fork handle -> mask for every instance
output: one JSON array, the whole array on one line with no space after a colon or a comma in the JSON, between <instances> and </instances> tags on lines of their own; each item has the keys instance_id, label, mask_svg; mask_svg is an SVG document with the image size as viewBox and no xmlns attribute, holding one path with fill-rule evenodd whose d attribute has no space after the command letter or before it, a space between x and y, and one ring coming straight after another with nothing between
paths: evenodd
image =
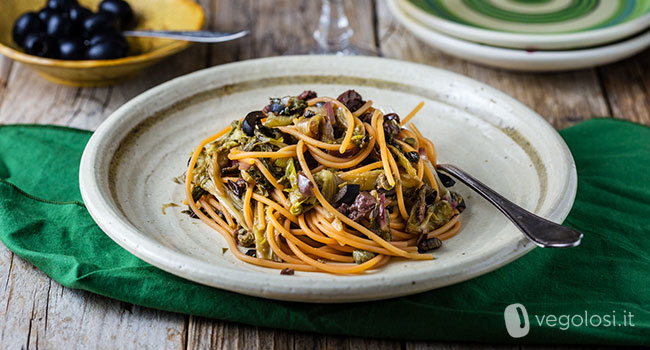
<instances>
[{"instance_id":1,"label":"fork handle","mask_svg":"<svg viewBox=\"0 0 650 350\"><path fill-rule=\"evenodd\" d=\"M580 244L583 234L575 230L552 222L536 215L526 210L510 201L478 180L474 178L462 170L450 164L438 164L437 169L441 170L451 175L475 191L492 204L500 211L528 238L535 244L541 247L552 247L556 248L569 247L573 247Z\"/></svg>"},{"instance_id":2,"label":"fork handle","mask_svg":"<svg viewBox=\"0 0 650 350\"><path fill-rule=\"evenodd\" d=\"M248 30L237 32L225 32L203 31L164 31L134 30L132 31L125 31L121 33L126 36L159 38L181 40L193 42L210 43L216 43L228 41L240 38L248 34Z\"/></svg>"}]
</instances>

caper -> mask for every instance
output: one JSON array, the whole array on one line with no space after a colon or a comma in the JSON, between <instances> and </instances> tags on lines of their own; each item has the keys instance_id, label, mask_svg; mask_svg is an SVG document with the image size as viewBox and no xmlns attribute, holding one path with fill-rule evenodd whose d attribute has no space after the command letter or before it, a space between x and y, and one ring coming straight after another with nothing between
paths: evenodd
<instances>
[{"instance_id":1,"label":"caper","mask_svg":"<svg viewBox=\"0 0 650 350\"><path fill-rule=\"evenodd\" d=\"M248 247L252 246L255 242L255 238L253 234L247 230L243 228L240 228L236 233L236 237L239 244L240 245L244 247Z\"/></svg>"}]
</instances>

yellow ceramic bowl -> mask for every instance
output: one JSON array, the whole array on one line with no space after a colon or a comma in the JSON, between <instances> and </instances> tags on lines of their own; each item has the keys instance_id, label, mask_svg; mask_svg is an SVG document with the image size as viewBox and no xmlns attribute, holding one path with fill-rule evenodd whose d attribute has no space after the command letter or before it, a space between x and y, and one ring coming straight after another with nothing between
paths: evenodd
<instances>
[{"instance_id":1,"label":"yellow ceramic bowl","mask_svg":"<svg viewBox=\"0 0 650 350\"><path fill-rule=\"evenodd\" d=\"M35 69L45 78L56 83L73 86L82 86L86 87L112 85L128 79L136 75L140 70L188 47L189 43L180 41L160 39L140 38L127 38L130 46L129 56L122 59L71 61L43 58L26 54L12 41L12 30L14 21L25 12L38 10L45 5L46 0L0 0L0 53ZM202 8L191 0L128 0L134 11L137 23L136 29L147 30L200 30L204 21L204 14ZM78 0L81 4L96 12L100 0Z\"/></svg>"}]
</instances>

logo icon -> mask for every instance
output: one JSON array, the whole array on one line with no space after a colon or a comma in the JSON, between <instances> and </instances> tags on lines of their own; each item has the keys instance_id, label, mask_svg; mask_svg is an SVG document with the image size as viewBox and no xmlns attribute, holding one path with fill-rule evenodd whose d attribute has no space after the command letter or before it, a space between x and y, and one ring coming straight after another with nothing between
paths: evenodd
<instances>
[{"instance_id":1,"label":"logo icon","mask_svg":"<svg viewBox=\"0 0 650 350\"><path fill-rule=\"evenodd\" d=\"M520 338L526 336L529 332L530 328L530 324L527 311L525 307L521 304L517 303L509 305L505 308L504 315L505 322L506 328L510 336L514 338Z\"/></svg>"}]
</instances>

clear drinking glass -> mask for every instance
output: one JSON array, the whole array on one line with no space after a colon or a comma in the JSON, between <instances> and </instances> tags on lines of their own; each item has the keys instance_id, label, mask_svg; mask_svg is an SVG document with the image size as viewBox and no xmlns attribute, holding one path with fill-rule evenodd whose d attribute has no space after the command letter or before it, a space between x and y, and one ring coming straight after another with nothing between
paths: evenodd
<instances>
[{"instance_id":1,"label":"clear drinking glass","mask_svg":"<svg viewBox=\"0 0 650 350\"><path fill-rule=\"evenodd\" d=\"M317 28L313 34L313 41L312 45L302 52L292 52L290 53L349 55L377 55L376 50L372 48L363 48L351 43L354 32L351 26L345 11L344 0L322 0L322 6Z\"/></svg>"}]
</instances>

